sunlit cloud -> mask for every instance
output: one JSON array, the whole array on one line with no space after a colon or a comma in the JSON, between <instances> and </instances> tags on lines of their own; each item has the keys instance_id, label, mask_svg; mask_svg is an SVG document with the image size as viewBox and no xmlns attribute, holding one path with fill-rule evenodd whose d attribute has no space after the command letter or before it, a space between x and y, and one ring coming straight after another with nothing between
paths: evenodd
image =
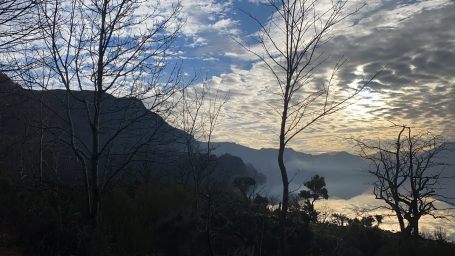
<instances>
[{"instance_id":1,"label":"sunlit cloud","mask_svg":"<svg viewBox=\"0 0 455 256\"><path fill-rule=\"evenodd\" d=\"M349 60L337 75L339 83L342 87L361 83L381 70L380 75L344 110L323 120L309 129L290 146L300 150L316 152L347 150L352 151L348 138L389 139L394 132L384 132L384 128L390 126L389 121L412 125L418 129L431 129L436 133L442 133L450 140L455 139L455 104L453 100L455 93L455 87L452 67L455 55L455 28L449 25L455 23L455 5L450 1L438 1L370 1L361 11L339 26L334 32L332 40L325 46L326 54L329 58L325 66L320 67L318 75L328 73L336 61L342 56ZM256 148L267 147L276 147L280 109L276 108L277 99L275 80L268 70L259 62L246 67L230 63L230 71L212 77L209 82L213 87L231 93L230 101L226 104L223 119L215 134L218 141L233 141ZM255 61L254 56L228 50L224 54L237 59L238 63Z\"/></svg>"}]
</instances>

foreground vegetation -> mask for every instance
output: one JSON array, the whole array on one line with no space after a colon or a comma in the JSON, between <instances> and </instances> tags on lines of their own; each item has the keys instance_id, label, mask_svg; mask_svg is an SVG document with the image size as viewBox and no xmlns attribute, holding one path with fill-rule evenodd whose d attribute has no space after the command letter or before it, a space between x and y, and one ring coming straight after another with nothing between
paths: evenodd
<instances>
[{"instance_id":1,"label":"foreground vegetation","mask_svg":"<svg viewBox=\"0 0 455 256\"><path fill-rule=\"evenodd\" d=\"M99 224L93 232L85 221L84 210L84 195L74 188L52 187L3 176L0 180L0 204L5 207L0 208L0 246L21 255L277 255L280 241L279 230L279 212L269 207L269 200L259 195L252 196L241 189L235 188L224 182L214 183L210 194L196 196L190 187L173 183L149 183L137 182L119 187L104 200ZM313 220L311 210L293 201L289 213L287 248L289 255L455 255L455 246L442 238L435 240L406 237L378 229L373 218L355 219L345 219L336 214L345 224L336 221L321 223Z\"/></svg>"}]
</instances>

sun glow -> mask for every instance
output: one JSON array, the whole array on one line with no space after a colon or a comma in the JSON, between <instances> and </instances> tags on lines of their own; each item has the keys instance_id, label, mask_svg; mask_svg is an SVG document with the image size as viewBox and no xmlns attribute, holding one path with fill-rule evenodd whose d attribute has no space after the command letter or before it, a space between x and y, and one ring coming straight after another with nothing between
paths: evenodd
<instances>
[{"instance_id":1,"label":"sun glow","mask_svg":"<svg viewBox=\"0 0 455 256\"><path fill-rule=\"evenodd\" d=\"M361 91L356 98L351 104L347 106L346 111L349 115L354 115L363 118L370 119L375 118L376 114L373 114L373 111L379 111L387 106L386 101L381 93L376 92L371 90L366 89Z\"/></svg>"}]
</instances>

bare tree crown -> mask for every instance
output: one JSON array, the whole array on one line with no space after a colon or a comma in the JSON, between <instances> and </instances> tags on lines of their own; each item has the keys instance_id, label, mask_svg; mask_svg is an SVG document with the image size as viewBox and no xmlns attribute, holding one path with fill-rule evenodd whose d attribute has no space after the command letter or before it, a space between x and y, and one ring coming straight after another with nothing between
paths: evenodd
<instances>
[{"instance_id":1,"label":"bare tree crown","mask_svg":"<svg viewBox=\"0 0 455 256\"><path fill-rule=\"evenodd\" d=\"M396 139L392 142L380 143L375 146L356 139L356 143L362 157L370 161L371 165L370 173L375 176L376 180L373 184L374 194L377 199L383 200L386 204L386 208L394 212L397 217L402 232L408 234L419 235L419 221L422 216L429 215L437 218L444 217L438 213L437 201L442 201L447 203L453 205L447 196L442 193L442 189L444 185L444 168L446 165L439 157L440 153L445 150L445 143L441 137L434 135L430 132L420 132L416 134L412 133L412 128L405 125L394 125L393 127L399 129ZM405 224L404 219L409 224Z\"/></svg>"}]
</instances>

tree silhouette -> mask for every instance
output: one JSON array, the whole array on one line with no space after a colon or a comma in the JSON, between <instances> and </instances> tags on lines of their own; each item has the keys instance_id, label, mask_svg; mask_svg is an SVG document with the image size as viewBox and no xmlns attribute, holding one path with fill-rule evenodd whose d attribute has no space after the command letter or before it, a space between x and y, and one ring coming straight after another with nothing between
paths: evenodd
<instances>
[{"instance_id":1,"label":"tree silhouette","mask_svg":"<svg viewBox=\"0 0 455 256\"><path fill-rule=\"evenodd\" d=\"M256 185L256 181L251 177L238 177L233 180L234 187L238 188L244 198L248 199L248 195L247 194L251 186L252 186Z\"/></svg>"},{"instance_id":2,"label":"tree silhouette","mask_svg":"<svg viewBox=\"0 0 455 256\"><path fill-rule=\"evenodd\" d=\"M0 51L11 51L13 45L28 43L38 31L37 12L39 10L38 5L43 4L42 1L26 0L2 0L0 3Z\"/></svg>"},{"instance_id":3,"label":"tree silhouette","mask_svg":"<svg viewBox=\"0 0 455 256\"><path fill-rule=\"evenodd\" d=\"M159 118L155 118L157 124L146 131L138 129L138 123L153 122L151 111L166 118L175 103L171 101L172 96L182 87L180 67L168 65L168 56L182 25L179 14L181 8L178 1L169 12L162 13L160 3L150 3L140 0L109 0L95 1L71 0L57 1L43 1L35 15L38 23L37 38L33 45L17 45L8 56L11 66L23 66L27 67L13 73L23 85L39 90L64 89L63 97L59 96L63 114L61 118L66 125L59 130L66 135L57 137L70 147L80 165L87 198L87 208L89 219L96 225L103 195L112 183L156 137L157 130L165 123ZM111 105L113 96L124 99L119 106ZM147 13L142 13L142 8L148 8Z\"/></svg>"},{"instance_id":4,"label":"tree silhouette","mask_svg":"<svg viewBox=\"0 0 455 256\"><path fill-rule=\"evenodd\" d=\"M332 215L334 223L338 224L336 225L344 226L346 222L347 223L348 223L349 217L346 215L339 213L336 213L332 214Z\"/></svg>"},{"instance_id":5,"label":"tree silhouette","mask_svg":"<svg viewBox=\"0 0 455 256\"><path fill-rule=\"evenodd\" d=\"M438 200L453 205L449 198L441 193L444 167L445 164L438 160L438 155L446 148L441 137L433 135L429 132L412 133L412 128L405 125L395 125L394 123L393 128L400 128L394 143L380 143L376 146L357 140L356 141L361 157L370 161L371 165L370 173L376 177L374 184L374 194L376 198L385 202L387 206L385 208L393 211L397 218L401 232L407 235L419 236L419 221L422 216L429 215L435 218L440 218L445 217L437 213L438 209L435 204Z\"/></svg>"},{"instance_id":6,"label":"tree silhouette","mask_svg":"<svg viewBox=\"0 0 455 256\"><path fill-rule=\"evenodd\" d=\"M295 0L267 0L267 5L271 7L274 13L266 22L262 22L252 15L248 15L259 25L260 30L256 38L259 48L250 47L241 42L238 43L259 59L268 69L274 78L275 82L274 93L279 96L279 104L275 109L280 119L278 161L283 187L280 221L281 229L281 254L286 256L286 218L289 206L289 179L285 162L284 152L289 143L306 129L326 116L337 112L345 107L350 99L358 95L368 82L361 83L357 88L345 88L343 94L336 90L337 86L335 76L342 65L343 61L337 63L334 68L326 83L314 85L312 78L316 71L325 60L321 47L330 37L329 35L333 27L357 11L345 12L347 1L331 1L327 6L319 1Z\"/></svg>"},{"instance_id":7,"label":"tree silhouette","mask_svg":"<svg viewBox=\"0 0 455 256\"><path fill-rule=\"evenodd\" d=\"M379 214L375 214L377 215L374 215L374 217L376 221L377 225L376 223L376 227L377 227L381 226L379 225L383 223L384 216Z\"/></svg>"},{"instance_id":8,"label":"tree silhouette","mask_svg":"<svg viewBox=\"0 0 455 256\"><path fill-rule=\"evenodd\" d=\"M188 135L183 137L183 143L185 147L185 152L188 159L179 174L178 181L184 184L192 183L196 195L195 210L198 211L199 205L199 194L204 193L203 189L207 182L213 181L213 175L216 159L212 154L214 148L212 140L216 126L224 105L227 100L226 96L211 90L204 81L201 86L197 86L183 90L179 101L174 109L176 113L175 121L173 122L174 126L184 131Z\"/></svg>"},{"instance_id":9,"label":"tree silhouette","mask_svg":"<svg viewBox=\"0 0 455 256\"><path fill-rule=\"evenodd\" d=\"M318 175L314 175L310 180L305 182L304 186L310 190L301 190L299 193L299 197L305 200L304 205L304 210L310 215L310 220L314 222L317 221L317 216L318 214L314 206L315 201L322 199L328 199L328 192L325 186L326 186L324 177Z\"/></svg>"},{"instance_id":10,"label":"tree silhouette","mask_svg":"<svg viewBox=\"0 0 455 256\"><path fill-rule=\"evenodd\" d=\"M317 175L314 175L310 180L305 182L304 186L310 190L303 190L299 192L299 196L304 199L310 200L311 204L314 205L315 200L324 199L328 199L328 192L326 188L325 178L321 176Z\"/></svg>"}]
</instances>

